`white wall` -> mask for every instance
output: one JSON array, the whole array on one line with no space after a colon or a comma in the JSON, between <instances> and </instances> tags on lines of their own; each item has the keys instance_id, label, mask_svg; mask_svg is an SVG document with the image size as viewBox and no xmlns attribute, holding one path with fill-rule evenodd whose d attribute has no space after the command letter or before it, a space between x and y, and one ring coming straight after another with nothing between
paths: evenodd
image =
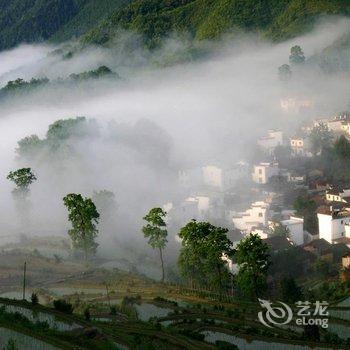
<instances>
[{"instance_id":1,"label":"white wall","mask_svg":"<svg viewBox=\"0 0 350 350\"><path fill-rule=\"evenodd\" d=\"M322 238L326 240L330 243L333 243L333 239L334 240L345 236L345 223L350 223L350 217L342 217L332 218L332 215L323 214L317 213L319 228L319 238Z\"/></svg>"},{"instance_id":2,"label":"white wall","mask_svg":"<svg viewBox=\"0 0 350 350\"><path fill-rule=\"evenodd\" d=\"M279 169L277 164L263 163L254 166L254 171L252 175L252 177L253 181L257 183L266 184L272 176L276 176L279 175Z\"/></svg>"},{"instance_id":3,"label":"white wall","mask_svg":"<svg viewBox=\"0 0 350 350\"><path fill-rule=\"evenodd\" d=\"M223 173L222 169L216 166L206 166L202 168L203 181L205 185L222 188L223 186Z\"/></svg>"},{"instance_id":4,"label":"white wall","mask_svg":"<svg viewBox=\"0 0 350 350\"><path fill-rule=\"evenodd\" d=\"M235 227L240 230L250 232L251 228L260 224L264 226L267 226L269 207L265 202L254 202L249 209L242 213L238 213L237 217L232 217L232 221Z\"/></svg>"},{"instance_id":5,"label":"white wall","mask_svg":"<svg viewBox=\"0 0 350 350\"><path fill-rule=\"evenodd\" d=\"M304 221L302 218L292 217L290 219L281 221L281 224L287 228L289 230L290 238L296 245L300 245L304 244L304 232L303 227Z\"/></svg>"}]
</instances>

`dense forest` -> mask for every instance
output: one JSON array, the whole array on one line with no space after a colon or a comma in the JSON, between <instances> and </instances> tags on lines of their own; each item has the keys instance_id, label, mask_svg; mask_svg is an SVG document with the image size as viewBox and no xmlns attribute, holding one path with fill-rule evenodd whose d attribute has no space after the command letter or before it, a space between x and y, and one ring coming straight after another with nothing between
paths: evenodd
<instances>
[{"instance_id":1,"label":"dense forest","mask_svg":"<svg viewBox=\"0 0 350 350\"><path fill-rule=\"evenodd\" d=\"M332 15L350 15L350 5L348 0L312 0L308 1L296 0L97 0L0 0L0 49L12 47L22 42L38 42L50 39L54 41L66 40L84 35L84 41L88 43L103 44L112 40L116 34L118 28L130 29L143 35L147 44L151 46L157 43L161 38L174 31L183 32L197 39L211 39L216 38L225 33L240 30L251 30L256 31L273 40L283 40L300 34L309 29L319 16Z\"/></svg>"},{"instance_id":2,"label":"dense forest","mask_svg":"<svg viewBox=\"0 0 350 350\"><path fill-rule=\"evenodd\" d=\"M0 0L0 50L12 47L23 42L40 42L52 38L58 40L65 40L79 36L96 25L102 19L103 19L120 6L130 2L127 0L9 0Z\"/></svg>"}]
</instances>

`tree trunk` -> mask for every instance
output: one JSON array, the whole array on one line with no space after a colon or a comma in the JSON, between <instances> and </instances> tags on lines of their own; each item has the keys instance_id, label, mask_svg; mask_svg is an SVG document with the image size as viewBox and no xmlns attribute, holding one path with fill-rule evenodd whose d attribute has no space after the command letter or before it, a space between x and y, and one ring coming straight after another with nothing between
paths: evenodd
<instances>
[{"instance_id":1,"label":"tree trunk","mask_svg":"<svg viewBox=\"0 0 350 350\"><path fill-rule=\"evenodd\" d=\"M163 257L162 248L159 248L160 256L162 271L162 277L161 282L164 283L165 274L164 271L164 264Z\"/></svg>"}]
</instances>

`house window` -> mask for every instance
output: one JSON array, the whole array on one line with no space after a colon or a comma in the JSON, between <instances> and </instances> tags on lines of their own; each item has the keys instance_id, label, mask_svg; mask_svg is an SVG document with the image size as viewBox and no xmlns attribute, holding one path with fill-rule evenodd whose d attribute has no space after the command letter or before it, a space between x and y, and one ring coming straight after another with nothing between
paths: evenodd
<instances>
[{"instance_id":1,"label":"house window","mask_svg":"<svg viewBox=\"0 0 350 350\"><path fill-rule=\"evenodd\" d=\"M259 174L262 174L262 169L259 169Z\"/></svg>"},{"instance_id":2,"label":"house window","mask_svg":"<svg viewBox=\"0 0 350 350\"><path fill-rule=\"evenodd\" d=\"M345 221L341 220L341 224L345 223L343 222Z\"/></svg>"},{"instance_id":3,"label":"house window","mask_svg":"<svg viewBox=\"0 0 350 350\"><path fill-rule=\"evenodd\" d=\"M259 217L263 217L263 213L259 213L258 215Z\"/></svg>"}]
</instances>

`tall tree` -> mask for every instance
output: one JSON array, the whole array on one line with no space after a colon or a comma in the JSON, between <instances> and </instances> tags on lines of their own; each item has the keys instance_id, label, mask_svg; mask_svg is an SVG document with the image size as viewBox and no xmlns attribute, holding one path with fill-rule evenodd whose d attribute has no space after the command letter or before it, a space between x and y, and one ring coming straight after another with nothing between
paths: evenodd
<instances>
[{"instance_id":1,"label":"tall tree","mask_svg":"<svg viewBox=\"0 0 350 350\"><path fill-rule=\"evenodd\" d=\"M87 261L90 255L95 255L98 244L95 242L98 232L97 226L100 216L93 201L89 198L83 198L81 194L76 194L72 193L64 197L63 201L68 210L68 218L72 225L72 229L69 230L68 233L72 241L73 247L84 252L85 261Z\"/></svg>"},{"instance_id":2,"label":"tall tree","mask_svg":"<svg viewBox=\"0 0 350 350\"><path fill-rule=\"evenodd\" d=\"M302 300L303 296L301 288L298 286L294 278L292 277L287 276L283 277L280 283L280 297L282 301L286 302L291 304L296 302Z\"/></svg>"},{"instance_id":3,"label":"tall tree","mask_svg":"<svg viewBox=\"0 0 350 350\"><path fill-rule=\"evenodd\" d=\"M180 230L179 236L182 240L182 246L178 262L182 276L188 278L192 283L196 283L202 286L210 285L217 287L219 291L223 290L230 280L230 275L227 264L227 260L223 257L231 258L233 254L232 243L227 236L228 229L214 226L207 222L198 222L193 220Z\"/></svg>"},{"instance_id":4,"label":"tall tree","mask_svg":"<svg viewBox=\"0 0 350 350\"><path fill-rule=\"evenodd\" d=\"M103 235L108 234L115 231L117 226L117 214L118 206L113 192L106 190L102 190L98 191L93 191L92 199L95 204L100 215L100 231Z\"/></svg>"},{"instance_id":5,"label":"tall tree","mask_svg":"<svg viewBox=\"0 0 350 350\"><path fill-rule=\"evenodd\" d=\"M289 65L287 64L282 64L278 69L278 75L280 80L282 81L286 81L290 80L290 79L292 75L292 71Z\"/></svg>"},{"instance_id":6,"label":"tall tree","mask_svg":"<svg viewBox=\"0 0 350 350\"><path fill-rule=\"evenodd\" d=\"M350 158L350 143L344 135L342 135L335 141L334 145L334 149L335 155L341 159L346 159Z\"/></svg>"},{"instance_id":7,"label":"tall tree","mask_svg":"<svg viewBox=\"0 0 350 350\"><path fill-rule=\"evenodd\" d=\"M333 138L332 132L331 132L326 124L322 123L321 123L317 125L311 130L309 137L311 144L311 149L313 154L315 155L319 152L324 148L330 146Z\"/></svg>"},{"instance_id":8,"label":"tall tree","mask_svg":"<svg viewBox=\"0 0 350 350\"><path fill-rule=\"evenodd\" d=\"M290 53L289 60L291 64L300 64L305 62L305 57L301 47L297 45L296 45L292 47Z\"/></svg>"},{"instance_id":9,"label":"tall tree","mask_svg":"<svg viewBox=\"0 0 350 350\"><path fill-rule=\"evenodd\" d=\"M246 297L253 300L261 296L267 290L267 275L269 264L269 258L268 247L257 234L250 234L237 245L235 252L235 258L238 265L239 271L236 277L236 282L240 291Z\"/></svg>"},{"instance_id":10,"label":"tall tree","mask_svg":"<svg viewBox=\"0 0 350 350\"><path fill-rule=\"evenodd\" d=\"M158 249L159 251L161 263L162 273L162 277L161 281L164 282L165 274L164 268L163 253L163 249L165 248L167 241L167 233L165 219L167 213L160 208L154 208L149 211L149 213L143 218L147 223L142 229L145 238L148 238L148 244L154 249Z\"/></svg>"},{"instance_id":11,"label":"tall tree","mask_svg":"<svg viewBox=\"0 0 350 350\"><path fill-rule=\"evenodd\" d=\"M24 228L28 223L29 219L30 201L29 203L28 198L30 191L29 187L32 183L37 180L35 175L30 168L23 168L13 171L8 174L7 179L13 182L17 186L12 192L13 198L14 198L21 222L21 224Z\"/></svg>"},{"instance_id":12,"label":"tall tree","mask_svg":"<svg viewBox=\"0 0 350 350\"><path fill-rule=\"evenodd\" d=\"M299 195L301 196L298 196L293 205L294 210L295 210L297 215L304 218L304 228L311 233L317 233L318 231L318 223L316 209L317 211L317 203L306 195L305 196Z\"/></svg>"},{"instance_id":13,"label":"tall tree","mask_svg":"<svg viewBox=\"0 0 350 350\"><path fill-rule=\"evenodd\" d=\"M22 168L15 171L12 171L8 174L7 179L15 183L16 187L16 189L14 189L14 192L18 192L18 194L25 196L27 195L29 191L29 187L33 182L37 180L36 175L32 172L31 168Z\"/></svg>"}]
</instances>

